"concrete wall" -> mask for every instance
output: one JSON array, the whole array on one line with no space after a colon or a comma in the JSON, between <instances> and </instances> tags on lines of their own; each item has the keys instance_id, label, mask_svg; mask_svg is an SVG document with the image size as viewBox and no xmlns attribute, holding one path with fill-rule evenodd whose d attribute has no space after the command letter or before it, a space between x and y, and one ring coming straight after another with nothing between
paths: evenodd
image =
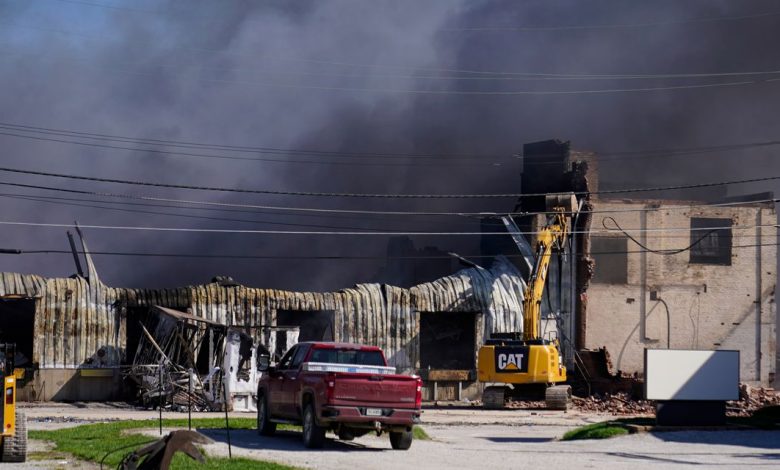
<instances>
[{"instance_id":1,"label":"concrete wall","mask_svg":"<svg viewBox=\"0 0 780 470\"><path fill-rule=\"evenodd\" d=\"M18 397L20 401L113 401L127 398L127 391L123 388L121 372L118 368L89 369L85 368L70 368L68 369L41 369L35 372L32 380L24 381L22 386L18 390Z\"/></svg>"},{"instance_id":2,"label":"concrete wall","mask_svg":"<svg viewBox=\"0 0 780 470\"><path fill-rule=\"evenodd\" d=\"M667 256L646 252L630 240L627 244L627 282L619 284L592 283L588 292L586 348L607 346L616 369L631 373L643 371L643 349L648 348L705 349L735 349L741 352L741 380L753 384L771 385L776 372L776 314L774 296L777 274L776 228L768 226L778 222L773 207L764 206L716 207L699 206L692 209L687 203L661 203L618 201L595 201L593 232L603 232L602 220L610 216L641 243L652 249L670 250L688 247L691 243L690 217L730 218L733 222L731 265L691 264L689 251ZM669 329L664 304L651 299L654 292L669 305ZM641 209L633 212L616 212L608 214L597 211ZM623 237L620 231L594 235ZM596 274L598 280L598 254L593 255L597 259ZM604 220L608 227L613 227L610 220Z\"/></svg>"}]
</instances>

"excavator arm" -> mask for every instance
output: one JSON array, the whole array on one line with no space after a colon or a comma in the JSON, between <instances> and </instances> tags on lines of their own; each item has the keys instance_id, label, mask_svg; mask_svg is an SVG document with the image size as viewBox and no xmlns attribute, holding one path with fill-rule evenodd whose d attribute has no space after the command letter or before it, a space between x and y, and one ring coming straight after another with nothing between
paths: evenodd
<instances>
[{"instance_id":1,"label":"excavator arm","mask_svg":"<svg viewBox=\"0 0 780 470\"><path fill-rule=\"evenodd\" d=\"M524 310L524 321L523 340L528 341L540 339L541 304L554 248L563 248L568 230L568 221L563 208L556 205L553 209L555 213L549 217L548 223L538 234L536 245L536 260L526 290L523 304Z\"/></svg>"}]
</instances>

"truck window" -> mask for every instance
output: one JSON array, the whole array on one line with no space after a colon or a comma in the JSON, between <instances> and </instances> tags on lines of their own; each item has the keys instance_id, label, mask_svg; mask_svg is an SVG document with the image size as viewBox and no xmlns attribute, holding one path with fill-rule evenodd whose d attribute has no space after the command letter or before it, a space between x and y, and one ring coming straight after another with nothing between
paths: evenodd
<instances>
[{"instance_id":1,"label":"truck window","mask_svg":"<svg viewBox=\"0 0 780 470\"><path fill-rule=\"evenodd\" d=\"M297 369L301 364L308 351L308 346L300 346L293 357L292 362L290 368Z\"/></svg>"},{"instance_id":2,"label":"truck window","mask_svg":"<svg viewBox=\"0 0 780 470\"><path fill-rule=\"evenodd\" d=\"M284 370L289 368L292 361L293 356L300 348L297 346L292 347L282 358L279 362L277 368L280 370Z\"/></svg>"},{"instance_id":3,"label":"truck window","mask_svg":"<svg viewBox=\"0 0 780 470\"><path fill-rule=\"evenodd\" d=\"M343 350L339 349L314 349L308 362L344 364L379 366L386 366L383 357L380 351Z\"/></svg>"}]
</instances>

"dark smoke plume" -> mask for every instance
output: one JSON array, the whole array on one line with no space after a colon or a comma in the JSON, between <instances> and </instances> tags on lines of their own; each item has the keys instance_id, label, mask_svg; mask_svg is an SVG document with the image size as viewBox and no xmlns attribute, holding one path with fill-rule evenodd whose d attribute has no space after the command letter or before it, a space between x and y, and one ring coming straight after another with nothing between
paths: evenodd
<instances>
[{"instance_id":1,"label":"dark smoke plume","mask_svg":"<svg viewBox=\"0 0 780 470\"><path fill-rule=\"evenodd\" d=\"M106 7L62 0L0 1L0 122L155 139L344 152L351 154L390 153L486 156L481 160L410 158L337 158L318 155L267 155L196 149L192 152L320 162L280 163L209 159L85 146L2 135L2 166L117 178L229 187L315 191L418 193L518 192L521 164L513 158L525 142L554 138L571 140L575 148L601 151L686 147L772 140L779 134L775 109L780 81L715 88L599 94L527 95L512 96L468 93L523 90L552 91L641 88L747 81L753 78L700 78L637 80L486 80L456 70L574 74L666 74L777 70L775 45L780 41L780 15L722 21L689 22L685 20L760 14L778 9L774 1L670 1L638 2L413 0L251 1L233 0L101 1ZM442 231L478 231L479 221L464 218L310 217L121 206L133 209L243 220L212 220L109 210L11 198L6 195L64 196L68 195L2 186L2 220L121 225L282 229L326 230L330 227ZM385 261L157 259L100 256L96 260L104 281L112 285L157 286L205 282L219 273L249 285L298 289L333 289L376 278ZM387 237L326 237L168 233L85 230L93 251L195 252L264 255L385 255ZM717 180L771 174L778 166L770 149L663 158L604 159L601 186L616 188ZM293 197L268 197L143 188L2 174L0 181L179 198L276 205L407 210L509 210L514 201L364 201ZM64 230L2 226L4 248L68 248ZM62 277L75 271L66 255L6 256L1 269ZM430 245L467 255L479 252L479 240L474 237L414 238L417 249ZM626 26L538 31L476 31L471 28L554 27L579 25ZM730 190L734 194L774 189L758 185ZM108 201L78 204L109 206Z\"/></svg>"}]
</instances>

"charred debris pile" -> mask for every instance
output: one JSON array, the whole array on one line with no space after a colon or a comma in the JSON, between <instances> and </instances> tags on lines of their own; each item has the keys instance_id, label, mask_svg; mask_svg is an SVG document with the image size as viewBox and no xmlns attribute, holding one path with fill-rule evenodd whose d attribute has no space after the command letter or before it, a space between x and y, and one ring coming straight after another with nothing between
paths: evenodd
<instances>
[{"instance_id":1,"label":"charred debris pile","mask_svg":"<svg viewBox=\"0 0 780 470\"><path fill-rule=\"evenodd\" d=\"M146 406L161 406L173 410L186 410L189 406L198 411L223 410L226 402L229 410L255 410L254 396L257 379L257 358L270 357L269 352L262 346L255 344L251 336L241 329L224 325L186 313L158 306L152 308L146 318L140 325L142 333L132 364L125 376L137 386L139 401Z\"/></svg>"}]
</instances>

